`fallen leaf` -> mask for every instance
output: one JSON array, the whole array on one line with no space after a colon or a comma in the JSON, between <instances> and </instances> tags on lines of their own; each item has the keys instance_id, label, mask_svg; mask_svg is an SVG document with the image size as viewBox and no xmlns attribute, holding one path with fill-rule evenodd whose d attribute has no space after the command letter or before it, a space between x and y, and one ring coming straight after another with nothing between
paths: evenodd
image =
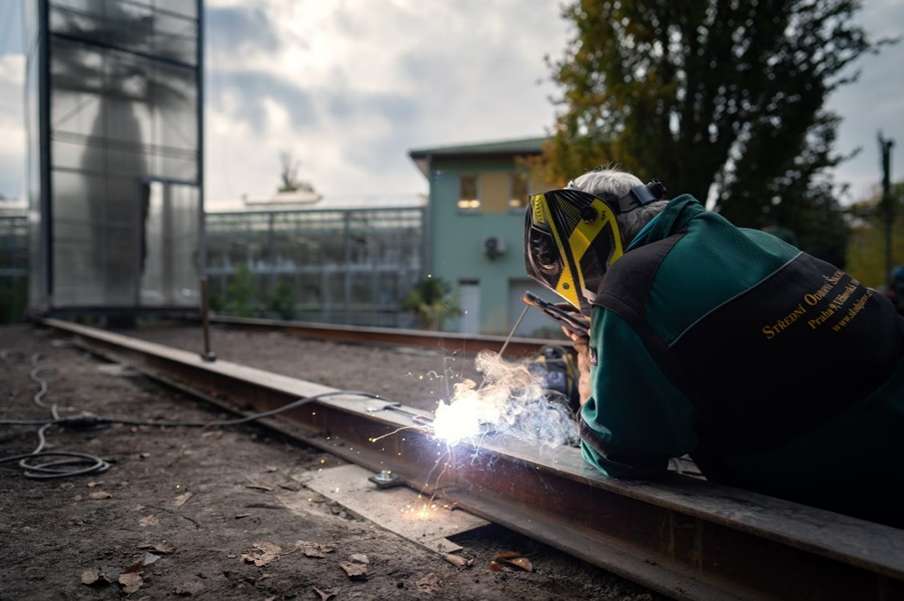
<instances>
[{"instance_id":1,"label":"fallen leaf","mask_svg":"<svg viewBox=\"0 0 904 601\"><path fill-rule=\"evenodd\" d=\"M139 520L139 525L142 527L154 526L159 525L159 519L154 515L149 515L144 517Z\"/></svg>"},{"instance_id":2,"label":"fallen leaf","mask_svg":"<svg viewBox=\"0 0 904 601\"><path fill-rule=\"evenodd\" d=\"M504 563L517 567L522 570L528 572L532 572L533 568L532 564L528 558L523 557L500 560Z\"/></svg>"},{"instance_id":3,"label":"fallen leaf","mask_svg":"<svg viewBox=\"0 0 904 601\"><path fill-rule=\"evenodd\" d=\"M281 547L272 543L264 541L254 542L251 550L242 554L242 560L247 563L252 563L258 567L266 565L277 559L281 551Z\"/></svg>"},{"instance_id":4,"label":"fallen leaf","mask_svg":"<svg viewBox=\"0 0 904 601\"><path fill-rule=\"evenodd\" d=\"M331 590L327 591L322 590L314 586L313 589L320 597L320 601L331 601L331 599L335 598L337 594L336 592Z\"/></svg>"},{"instance_id":5,"label":"fallen leaf","mask_svg":"<svg viewBox=\"0 0 904 601\"><path fill-rule=\"evenodd\" d=\"M426 593L433 593L438 592L441 588L441 584L439 578L436 574L431 572L416 581L416 586L419 592Z\"/></svg>"},{"instance_id":6,"label":"fallen leaf","mask_svg":"<svg viewBox=\"0 0 904 601\"><path fill-rule=\"evenodd\" d=\"M335 548L331 545L305 541L296 541L296 547L301 550L306 557L315 558L325 558L326 554L334 552Z\"/></svg>"},{"instance_id":7,"label":"fallen leaf","mask_svg":"<svg viewBox=\"0 0 904 601\"><path fill-rule=\"evenodd\" d=\"M141 560L135 562L120 572L121 574L128 573L139 573L144 566Z\"/></svg>"},{"instance_id":8,"label":"fallen leaf","mask_svg":"<svg viewBox=\"0 0 904 601\"><path fill-rule=\"evenodd\" d=\"M512 566L527 572L533 572L533 567L531 561L518 552L510 551L502 551L496 553L493 560L490 565L490 569L494 571L500 571L501 564ZM494 564L497 566L495 569Z\"/></svg>"},{"instance_id":9,"label":"fallen leaf","mask_svg":"<svg viewBox=\"0 0 904 601\"><path fill-rule=\"evenodd\" d=\"M354 562L341 562L339 566L351 580L367 580L368 569L366 564Z\"/></svg>"},{"instance_id":10,"label":"fallen leaf","mask_svg":"<svg viewBox=\"0 0 904 601\"><path fill-rule=\"evenodd\" d=\"M114 496L110 493L105 491L94 491L96 492L91 492L88 496L90 499L95 500L111 499Z\"/></svg>"},{"instance_id":11,"label":"fallen leaf","mask_svg":"<svg viewBox=\"0 0 904 601\"><path fill-rule=\"evenodd\" d=\"M118 581L122 588L123 592L130 594L139 590L143 584L143 580L140 574L136 572L125 572L119 575Z\"/></svg>"},{"instance_id":12,"label":"fallen leaf","mask_svg":"<svg viewBox=\"0 0 904 601\"><path fill-rule=\"evenodd\" d=\"M250 483L244 486L249 489L258 490L269 492L273 490L273 488L262 484Z\"/></svg>"},{"instance_id":13,"label":"fallen leaf","mask_svg":"<svg viewBox=\"0 0 904 601\"><path fill-rule=\"evenodd\" d=\"M273 510L284 510L286 506L268 503L252 503L244 506L246 508L270 509Z\"/></svg>"},{"instance_id":14,"label":"fallen leaf","mask_svg":"<svg viewBox=\"0 0 904 601\"><path fill-rule=\"evenodd\" d=\"M451 564L462 568L471 567L473 564L473 560L465 558L461 556L453 554L445 554L444 559Z\"/></svg>"},{"instance_id":15,"label":"fallen leaf","mask_svg":"<svg viewBox=\"0 0 904 601\"><path fill-rule=\"evenodd\" d=\"M171 554L175 551L175 547L168 543L164 542L162 543L145 543L138 546L137 548L141 550L149 550L153 551L158 554L164 555Z\"/></svg>"},{"instance_id":16,"label":"fallen leaf","mask_svg":"<svg viewBox=\"0 0 904 601\"><path fill-rule=\"evenodd\" d=\"M369 562L367 555L363 554L353 554L348 558L353 562L367 565Z\"/></svg>"},{"instance_id":17,"label":"fallen leaf","mask_svg":"<svg viewBox=\"0 0 904 601\"><path fill-rule=\"evenodd\" d=\"M151 565L157 562L160 558L160 556L149 552L145 552L142 558L141 563L144 567Z\"/></svg>"},{"instance_id":18,"label":"fallen leaf","mask_svg":"<svg viewBox=\"0 0 904 601\"><path fill-rule=\"evenodd\" d=\"M89 568L82 571L81 576L81 583L88 586L92 586L98 584L104 584L99 568Z\"/></svg>"},{"instance_id":19,"label":"fallen leaf","mask_svg":"<svg viewBox=\"0 0 904 601\"><path fill-rule=\"evenodd\" d=\"M186 504L192 497L194 493L188 492L177 496L176 495L174 502L174 507L179 508Z\"/></svg>"}]
</instances>

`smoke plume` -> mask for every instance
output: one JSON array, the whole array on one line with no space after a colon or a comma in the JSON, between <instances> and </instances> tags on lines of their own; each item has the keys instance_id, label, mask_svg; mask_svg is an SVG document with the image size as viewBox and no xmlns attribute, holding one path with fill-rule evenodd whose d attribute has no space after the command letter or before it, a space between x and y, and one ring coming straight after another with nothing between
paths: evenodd
<instances>
[{"instance_id":1,"label":"smoke plume","mask_svg":"<svg viewBox=\"0 0 904 601\"><path fill-rule=\"evenodd\" d=\"M480 385L469 379L455 384L451 398L438 404L433 424L434 435L450 444L468 440L475 441L485 434L504 433L525 441L548 447L554 447L574 443L577 435L575 423L570 411L561 403L548 400L542 374L531 373L526 363L505 361L497 353L483 352L476 357L476 368L484 377Z\"/></svg>"}]
</instances>

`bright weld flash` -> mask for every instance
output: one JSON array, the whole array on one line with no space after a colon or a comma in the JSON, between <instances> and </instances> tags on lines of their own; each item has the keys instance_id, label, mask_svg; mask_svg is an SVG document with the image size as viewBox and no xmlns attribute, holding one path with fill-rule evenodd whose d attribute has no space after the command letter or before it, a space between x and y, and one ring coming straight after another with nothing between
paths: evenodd
<instances>
[{"instance_id":1,"label":"bright weld flash","mask_svg":"<svg viewBox=\"0 0 904 601\"><path fill-rule=\"evenodd\" d=\"M449 444L453 445L464 440L477 437L480 433L480 417L481 413L478 399L474 398L458 399L450 404L442 401L438 404L433 421L433 436Z\"/></svg>"}]
</instances>

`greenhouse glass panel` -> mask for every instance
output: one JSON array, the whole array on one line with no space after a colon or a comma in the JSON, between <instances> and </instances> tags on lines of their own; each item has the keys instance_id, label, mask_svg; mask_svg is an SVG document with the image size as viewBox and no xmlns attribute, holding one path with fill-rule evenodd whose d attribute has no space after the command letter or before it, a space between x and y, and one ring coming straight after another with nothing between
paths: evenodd
<instances>
[{"instance_id":1,"label":"greenhouse glass panel","mask_svg":"<svg viewBox=\"0 0 904 601\"><path fill-rule=\"evenodd\" d=\"M33 270L44 275L34 279L37 293L34 304L37 309L88 308L92 309L195 308L198 302L199 248L203 230L203 190L201 185L198 41L199 33L198 2L191 0L167 3L156 0L35 0L32 14L38 34L29 55L27 93L29 116L29 173L37 172L29 198L36 237L31 253Z\"/></svg>"},{"instance_id":2,"label":"greenhouse glass panel","mask_svg":"<svg viewBox=\"0 0 904 601\"><path fill-rule=\"evenodd\" d=\"M247 269L254 279L255 303L260 316L282 318L291 314L296 319L367 325L412 326L411 316L400 308L402 300L421 276L423 255L423 208L375 209L258 211L211 213L207 215L208 275L218 280L217 287L211 287L212 294L224 294L240 269ZM220 297L216 305L225 305Z\"/></svg>"}]
</instances>

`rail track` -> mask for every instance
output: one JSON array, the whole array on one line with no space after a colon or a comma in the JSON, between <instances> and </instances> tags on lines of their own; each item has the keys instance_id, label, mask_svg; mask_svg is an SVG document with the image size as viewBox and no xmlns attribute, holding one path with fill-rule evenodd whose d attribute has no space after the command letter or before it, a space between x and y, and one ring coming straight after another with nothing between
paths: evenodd
<instances>
[{"instance_id":1,"label":"rail track","mask_svg":"<svg viewBox=\"0 0 904 601\"><path fill-rule=\"evenodd\" d=\"M714 485L675 474L665 483L626 482L607 479L586 466L575 448L543 450L506 438L489 438L478 448L464 444L450 450L417 428L372 444L374 438L414 424L410 414L428 416L420 410L372 412L371 401L339 396L312 402L284 414L271 425L307 443L372 470L391 469L413 488L434 492L472 512L672 597L681 600L852 599L888 600L904 598L904 531L740 490ZM224 361L206 362L196 354L50 318L43 324L78 338L82 346L109 359L128 364L155 379L225 407L250 407L258 411L275 408L295 399L331 390L324 386ZM444 476L436 480L437 463Z\"/></svg>"},{"instance_id":2,"label":"rail track","mask_svg":"<svg viewBox=\"0 0 904 601\"><path fill-rule=\"evenodd\" d=\"M428 348L451 352L471 354L484 350L498 351L505 342L505 336L466 334L395 328L338 325L313 322L290 321L210 315L210 323L232 328L262 331L278 331L285 334L306 338L351 343L361 343ZM513 337L506 350L506 357L523 357L536 353L541 347L551 344L570 347L572 342L564 339L550 339Z\"/></svg>"}]
</instances>

